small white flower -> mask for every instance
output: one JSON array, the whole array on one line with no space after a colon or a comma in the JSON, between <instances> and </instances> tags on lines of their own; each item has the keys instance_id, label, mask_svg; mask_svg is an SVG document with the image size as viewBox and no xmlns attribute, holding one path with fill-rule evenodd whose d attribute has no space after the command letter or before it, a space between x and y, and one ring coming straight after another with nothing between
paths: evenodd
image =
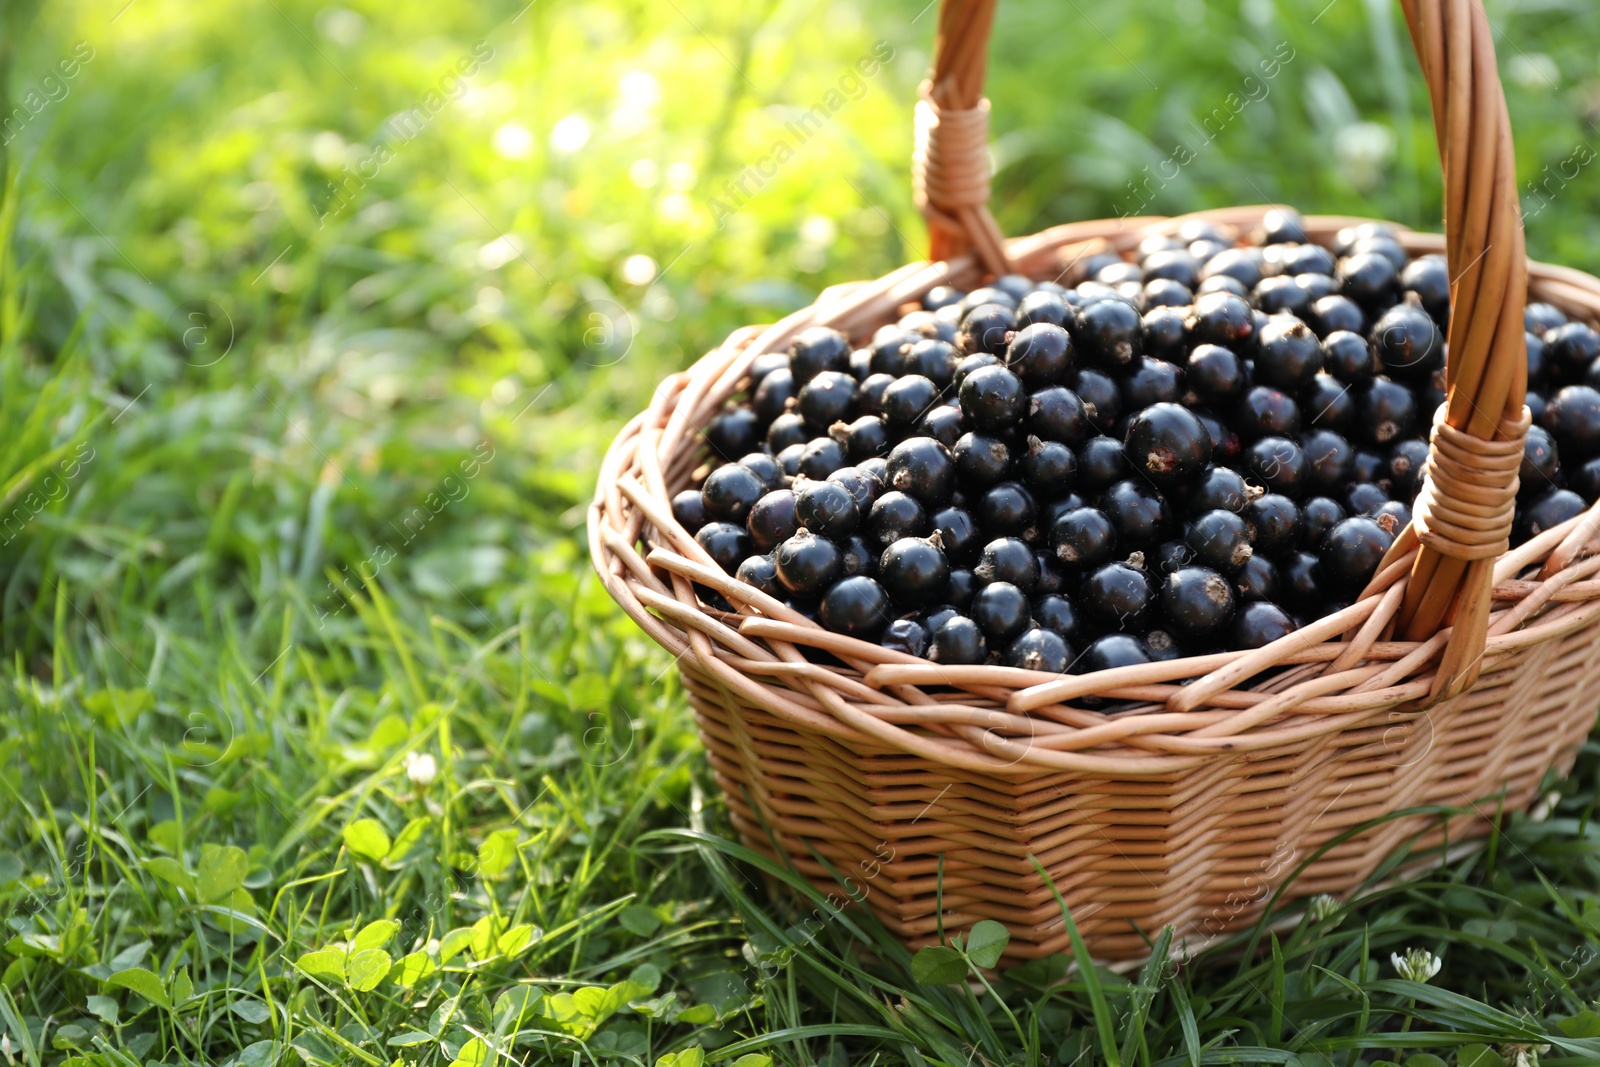
<instances>
[{"instance_id":1,"label":"small white flower","mask_svg":"<svg viewBox=\"0 0 1600 1067\"><path fill-rule=\"evenodd\" d=\"M1561 798L1561 794L1557 791L1551 790L1528 812L1530 821L1537 823L1546 821L1550 817Z\"/></svg>"},{"instance_id":2,"label":"small white flower","mask_svg":"<svg viewBox=\"0 0 1600 1067\"><path fill-rule=\"evenodd\" d=\"M438 770L437 762L431 753L410 752L405 756L404 769L407 776L413 784L419 787L426 787L436 779Z\"/></svg>"},{"instance_id":3,"label":"small white flower","mask_svg":"<svg viewBox=\"0 0 1600 1067\"><path fill-rule=\"evenodd\" d=\"M1309 901L1308 912L1313 920L1319 922L1324 921L1338 912L1340 904L1336 898L1328 894L1319 894Z\"/></svg>"},{"instance_id":4,"label":"small white flower","mask_svg":"<svg viewBox=\"0 0 1600 1067\"><path fill-rule=\"evenodd\" d=\"M1425 949L1408 949L1403 957L1397 953L1391 953L1391 962L1401 977L1416 982L1425 983L1438 974L1442 964L1441 960Z\"/></svg>"},{"instance_id":5,"label":"small white flower","mask_svg":"<svg viewBox=\"0 0 1600 1067\"><path fill-rule=\"evenodd\" d=\"M1512 1067L1538 1067L1540 1054L1550 1051L1551 1046L1547 1044L1536 1045L1510 1043L1500 1046L1500 1052L1504 1060Z\"/></svg>"}]
</instances>

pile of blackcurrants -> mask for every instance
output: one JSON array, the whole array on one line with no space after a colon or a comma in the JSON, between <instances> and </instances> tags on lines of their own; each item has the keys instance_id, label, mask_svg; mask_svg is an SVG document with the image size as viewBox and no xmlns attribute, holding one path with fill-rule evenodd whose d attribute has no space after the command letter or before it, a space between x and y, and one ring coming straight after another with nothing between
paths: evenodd
<instances>
[{"instance_id":1,"label":"pile of blackcurrants","mask_svg":"<svg viewBox=\"0 0 1600 1067\"><path fill-rule=\"evenodd\" d=\"M827 628L946 665L991 663L1071 674L1269 643L1355 599L1411 513L1443 384L1450 279L1442 256L1408 257L1390 228L1373 222L1341 231L1332 249L1309 242L1297 214L1273 211L1252 245L1205 221L1142 241L1133 260L1103 252L1069 268L1075 287L1008 274L968 293L942 286L858 349L832 328L807 328L785 353L755 359L746 399L722 412L704 431L719 466L672 501L674 516L725 570ZM1600 333L1545 303L1527 307L1530 429L1514 536L1519 541L1577 515L1600 495Z\"/></svg>"}]
</instances>

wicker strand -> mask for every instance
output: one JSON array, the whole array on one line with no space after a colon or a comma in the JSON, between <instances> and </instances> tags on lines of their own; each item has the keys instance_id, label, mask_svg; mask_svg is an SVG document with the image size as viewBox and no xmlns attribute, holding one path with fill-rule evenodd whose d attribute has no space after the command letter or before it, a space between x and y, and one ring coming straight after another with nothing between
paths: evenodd
<instances>
[{"instance_id":1,"label":"wicker strand","mask_svg":"<svg viewBox=\"0 0 1600 1067\"><path fill-rule=\"evenodd\" d=\"M1431 437L1432 446L1424 471L1424 482L1413 506L1413 524L1421 544L1451 558L1468 561L1496 558L1509 549L1519 483L1518 474L1524 451L1521 442L1531 424L1531 414L1525 405L1517 419L1503 421L1495 440L1483 440L1447 423L1443 409L1437 414Z\"/></svg>"}]
</instances>

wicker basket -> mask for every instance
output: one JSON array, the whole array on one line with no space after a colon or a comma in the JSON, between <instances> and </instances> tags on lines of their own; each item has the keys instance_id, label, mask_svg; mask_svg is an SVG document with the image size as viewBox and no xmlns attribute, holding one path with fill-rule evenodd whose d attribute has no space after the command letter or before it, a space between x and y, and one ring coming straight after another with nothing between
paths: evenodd
<instances>
[{"instance_id":1,"label":"wicker basket","mask_svg":"<svg viewBox=\"0 0 1600 1067\"><path fill-rule=\"evenodd\" d=\"M1053 279L1089 251L1131 251L1143 236L1177 228L1180 218L1081 222L1004 242L987 210L986 105L980 94L993 0L944 0L934 72L918 108L917 190L933 235L933 262L911 264L877 281L830 288L815 304L770 327L742 329L684 373L671 376L610 448L588 521L592 558L609 592L651 636L675 655L735 827L749 846L784 859L825 890L861 900L913 947L991 917L1010 927L1013 960L1063 951L1069 940L1042 864L1098 958L1122 960L1147 952L1147 935L1170 923L1191 946L1256 921L1270 892L1303 865L1288 894L1348 893L1395 850L1485 835L1499 812L1528 806L1548 769L1567 770L1600 705L1600 646L1589 630L1600 613L1600 507L1507 551L1526 419L1523 308L1528 293L1591 323L1600 320L1600 281L1571 270L1526 262L1512 170L1511 134L1480 0L1405 0L1404 8L1431 95L1445 181L1445 237L1401 231L1408 252L1446 252L1453 278L1447 401L1435 423L1426 485L1407 527L1359 601L1265 648L1068 676L991 666L944 667L827 632L722 572L672 516L668 502L706 457L699 432L739 390L754 356L783 349L801 328L823 323L859 339L936 285L969 286L1004 270ZM1431 815L1408 813L1315 854L1330 840L1370 820L1431 804L1467 810L1447 826ZM1248 233L1266 207L1199 214ZM1307 232L1324 244L1351 218L1311 217ZM736 611L711 610L696 596L695 583L721 593ZM845 667L822 665L801 649L825 649ZM1089 696L1125 702L1107 714Z\"/></svg>"}]
</instances>

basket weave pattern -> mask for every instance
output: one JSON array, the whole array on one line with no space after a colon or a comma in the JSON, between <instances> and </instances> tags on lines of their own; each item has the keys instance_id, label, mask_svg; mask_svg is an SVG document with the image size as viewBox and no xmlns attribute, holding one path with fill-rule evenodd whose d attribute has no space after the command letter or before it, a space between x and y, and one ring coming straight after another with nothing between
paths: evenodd
<instances>
[{"instance_id":1,"label":"basket weave pattern","mask_svg":"<svg viewBox=\"0 0 1600 1067\"><path fill-rule=\"evenodd\" d=\"M748 845L790 863L823 889L860 899L912 946L992 917L1012 929L1009 958L1032 958L1068 947L1057 903L1032 861L1047 870L1097 957L1126 960L1148 951L1144 935L1171 923L1191 945L1254 922L1271 891L1302 866L1290 894L1344 893L1362 882L1392 850L1484 835L1499 812L1527 807L1547 769L1567 770L1600 705L1600 646L1590 631L1600 613L1600 506L1505 553L1516 470L1496 485L1496 456L1520 449L1526 425L1521 321L1524 292L1590 322L1600 320L1600 281L1573 270L1525 262L1514 201L1477 191L1511 189L1503 102L1488 54L1492 94L1441 102L1451 55L1482 62L1477 3L1405 4L1441 129L1450 240L1402 230L1409 253L1448 252L1457 281L1450 335L1450 395L1428 468L1438 522L1405 531L1359 601L1267 647L1065 677L996 666L944 667L826 631L720 570L670 514L669 499L692 482L707 453L699 433L740 388L750 362L814 324L862 337L938 284L970 288L999 263L1035 278L1055 278L1093 251L1132 251L1144 235L1176 229L1181 218L1078 222L990 247L987 210L932 204L935 241L949 257L825 292L817 303L768 328L745 328L685 372L669 377L609 450L589 518L590 552L609 593L676 659L735 827ZM1329 840L1365 821L1429 804L1469 809L1445 825L1429 814L1407 815L1314 855ZM1475 186L1453 150L1485 132L1499 150ZM1266 207L1197 214L1248 233ZM1349 218L1307 218L1310 239L1328 244ZM962 254L949 227L961 217L980 219ZM1449 135L1447 128L1497 106L1487 126ZM736 610L709 609L695 585L718 591ZM969 4L950 2L941 17L973 19ZM812 661L805 648L828 651L842 667ZM925 108L941 98L938 63ZM1476 247L1477 261L1457 271L1457 256ZM1515 351L1502 339L1514 311ZM963 184L935 165L944 186Z\"/></svg>"}]
</instances>

